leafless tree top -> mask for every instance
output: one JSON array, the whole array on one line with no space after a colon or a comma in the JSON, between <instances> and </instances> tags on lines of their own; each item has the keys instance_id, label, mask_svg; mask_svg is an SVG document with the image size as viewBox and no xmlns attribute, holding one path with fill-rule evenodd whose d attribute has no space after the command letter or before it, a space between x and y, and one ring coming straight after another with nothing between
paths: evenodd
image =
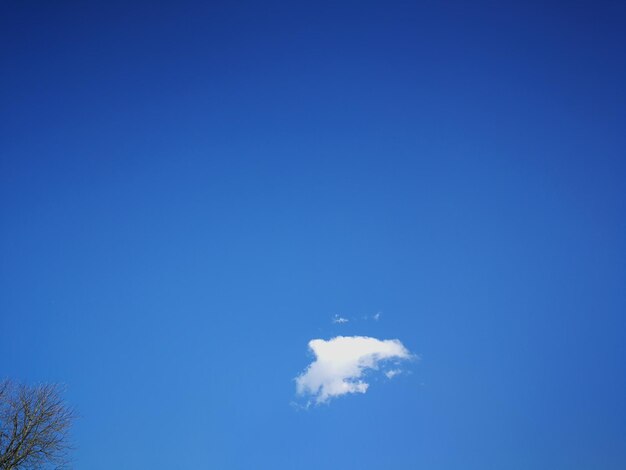
<instances>
[{"instance_id":1,"label":"leafless tree top","mask_svg":"<svg viewBox=\"0 0 626 470\"><path fill-rule=\"evenodd\" d=\"M9 380L0 381L0 470L63 468L68 464L67 453L69 449L68 432L75 415L74 411L66 405L62 398L59 386L52 384L29 386L15 383Z\"/></svg>"}]
</instances>

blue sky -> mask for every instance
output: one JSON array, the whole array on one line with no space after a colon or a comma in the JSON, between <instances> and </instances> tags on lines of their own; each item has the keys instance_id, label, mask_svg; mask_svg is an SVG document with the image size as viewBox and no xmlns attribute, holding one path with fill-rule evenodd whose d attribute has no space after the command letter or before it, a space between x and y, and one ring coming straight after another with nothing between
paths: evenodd
<instances>
[{"instance_id":1,"label":"blue sky","mask_svg":"<svg viewBox=\"0 0 626 470\"><path fill-rule=\"evenodd\" d=\"M68 399L82 414L73 431L76 469L317 469L321 468L478 469L622 469L626 464L626 132L626 8L618 2L227 2L5 1L0 7L0 200L0 376L66 383ZM368 393L351 393L305 409L296 405L296 379L314 359L308 341L340 336L397 340L420 360L407 361L397 378L368 373ZM333 324L336 315L351 321Z\"/></svg>"}]
</instances>

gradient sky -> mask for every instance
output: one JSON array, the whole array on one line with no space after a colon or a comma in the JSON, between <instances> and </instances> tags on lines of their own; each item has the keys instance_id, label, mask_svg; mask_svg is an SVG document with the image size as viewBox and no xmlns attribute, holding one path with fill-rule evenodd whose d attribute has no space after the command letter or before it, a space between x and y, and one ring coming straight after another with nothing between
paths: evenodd
<instances>
[{"instance_id":1,"label":"gradient sky","mask_svg":"<svg viewBox=\"0 0 626 470\"><path fill-rule=\"evenodd\" d=\"M622 469L626 467L626 13L624 2L244 2L5 1L0 6L0 377L66 383L68 400L82 414L73 431L76 469L134 469ZM422 358L393 380L374 379L368 393L344 396L306 410L294 406L296 378L312 360L307 342L339 335L395 339ZM352 320L333 324L335 314Z\"/></svg>"}]
</instances>

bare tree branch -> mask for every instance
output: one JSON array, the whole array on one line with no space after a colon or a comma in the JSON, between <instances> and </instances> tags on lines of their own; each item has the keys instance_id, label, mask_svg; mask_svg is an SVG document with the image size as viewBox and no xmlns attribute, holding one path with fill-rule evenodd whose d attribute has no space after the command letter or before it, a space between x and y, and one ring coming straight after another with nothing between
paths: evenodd
<instances>
[{"instance_id":1,"label":"bare tree branch","mask_svg":"<svg viewBox=\"0 0 626 470\"><path fill-rule=\"evenodd\" d=\"M69 446L68 431L76 416L74 411L62 399L60 386L52 384L44 384L33 386L15 383L9 380L0 381L0 470L33 470L49 468L61 469L67 467Z\"/></svg>"}]
</instances>

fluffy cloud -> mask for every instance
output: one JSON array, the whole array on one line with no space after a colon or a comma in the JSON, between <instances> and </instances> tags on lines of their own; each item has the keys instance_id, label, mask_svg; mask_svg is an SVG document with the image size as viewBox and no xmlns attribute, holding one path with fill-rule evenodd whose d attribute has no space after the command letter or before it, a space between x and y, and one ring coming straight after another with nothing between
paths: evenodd
<instances>
[{"instance_id":1,"label":"fluffy cloud","mask_svg":"<svg viewBox=\"0 0 626 470\"><path fill-rule=\"evenodd\" d=\"M299 395L310 396L312 401L318 404L326 402L331 398L350 393L365 393L370 385L362 378L367 370L378 370L382 363L392 360L405 360L413 357L398 339L380 340L372 337L354 336L339 336L328 340L316 339L309 341L309 347L315 356L315 361L310 364L303 373L296 378L296 388Z\"/></svg>"}]
</instances>

